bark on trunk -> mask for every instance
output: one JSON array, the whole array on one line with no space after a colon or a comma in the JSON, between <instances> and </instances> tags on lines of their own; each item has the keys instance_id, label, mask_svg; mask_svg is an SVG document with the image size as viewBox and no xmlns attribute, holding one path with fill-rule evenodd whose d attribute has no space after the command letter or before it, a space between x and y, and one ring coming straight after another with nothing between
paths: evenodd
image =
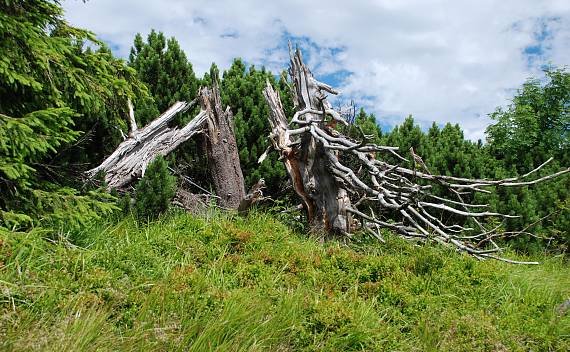
<instances>
[{"instance_id":1,"label":"bark on trunk","mask_svg":"<svg viewBox=\"0 0 570 352\"><path fill-rule=\"evenodd\" d=\"M244 180L240 164L239 155L233 129L233 116L228 106L225 111L222 109L219 89L215 81L211 91L207 88L202 89L200 95L202 110L207 112L208 117L207 122L207 126L208 134L205 143L208 156L208 163L211 177L217 194L220 198L218 203L222 207L232 209L238 209L240 203L245 196Z\"/></svg>"}]
</instances>

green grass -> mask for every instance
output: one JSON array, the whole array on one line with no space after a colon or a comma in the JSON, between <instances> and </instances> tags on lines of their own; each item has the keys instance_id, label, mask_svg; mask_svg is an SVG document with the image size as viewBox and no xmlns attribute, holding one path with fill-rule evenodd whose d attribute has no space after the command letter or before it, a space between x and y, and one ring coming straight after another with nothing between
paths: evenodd
<instances>
[{"instance_id":1,"label":"green grass","mask_svg":"<svg viewBox=\"0 0 570 352\"><path fill-rule=\"evenodd\" d=\"M269 215L256 212L245 219L218 214L202 220L185 214L174 214L151 224L137 223L132 217L110 225L101 225L51 242L41 230L0 234L0 350L113 351L119 350L226 351L361 351L405 350L414 351L444 350L465 351L570 350L570 315L558 316L555 307L570 296L570 267L559 257L546 258L541 266L516 266L494 261L479 262L469 257L437 247L417 247L387 235L388 243L383 245L365 241L348 246L332 241L321 245L317 240L293 233Z\"/></svg>"}]
</instances>

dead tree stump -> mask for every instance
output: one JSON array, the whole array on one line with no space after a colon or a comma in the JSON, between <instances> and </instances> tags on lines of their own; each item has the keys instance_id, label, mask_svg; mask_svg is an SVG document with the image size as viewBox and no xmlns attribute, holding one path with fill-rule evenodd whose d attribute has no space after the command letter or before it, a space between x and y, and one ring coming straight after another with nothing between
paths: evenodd
<instances>
[{"instance_id":1,"label":"dead tree stump","mask_svg":"<svg viewBox=\"0 0 570 352\"><path fill-rule=\"evenodd\" d=\"M207 134L205 144L208 157L208 165L211 177L217 194L220 198L218 203L222 207L232 209L238 209L240 203L245 196L244 180L240 164L239 156L233 128L233 116L229 106L224 110L222 109L219 88L215 80L211 91L207 88L202 88L200 95L202 110L207 112Z\"/></svg>"},{"instance_id":2,"label":"dead tree stump","mask_svg":"<svg viewBox=\"0 0 570 352\"><path fill-rule=\"evenodd\" d=\"M480 259L489 258L515 262L495 255L503 250L492 240L497 237L500 226L492 228L477 219L488 217L508 218L513 216L486 211L488 204L471 204L465 201L465 195L476 192L492 193L488 188L528 186L554 178L570 172L570 168L533 180L526 180L548 162L520 177L498 180L480 180L432 174L419 156L411 148L410 153L415 166L411 169L384 161L381 153L389 153L399 160L407 160L397 153L398 147L382 146L368 143L368 137L362 133L362 141L352 140L335 129L336 123L348 124L341 114L333 109L327 99L327 94L338 94L333 88L316 80L303 62L300 50L293 51L290 45L291 61L289 71L292 83L293 98L296 112L289 122L285 115L278 92L267 82L264 94L270 109L269 121L272 129L269 138L283 161L291 179L296 193L301 199L311 225L332 235L341 234L349 235L357 228L365 230L381 240L380 228L390 229L407 239L423 241L434 241L448 247L463 251ZM473 219L474 228L453 224L447 224L440 220L451 215ZM446 197L439 197L432 192L433 185L444 187L449 191ZM361 164L358 172L344 164L349 157ZM502 233L508 237L528 232L524 229L518 232ZM488 244L490 248L479 248L482 243ZM367 178L361 177L361 171L367 173Z\"/></svg>"},{"instance_id":3,"label":"dead tree stump","mask_svg":"<svg viewBox=\"0 0 570 352\"><path fill-rule=\"evenodd\" d=\"M137 129L133 111L129 103L129 118L131 129L128 137L117 147L115 151L98 166L86 172L86 177L91 178L100 172L104 172L108 189L123 189L134 181L143 176L147 166L158 155L166 155L194 136L205 132L206 141L204 145L208 159L209 168L212 181L219 199L219 206L229 209L237 209L241 201L245 197L244 184L233 127L232 114L229 108L222 110L220 95L216 82L212 89L201 88L198 100L202 108L194 119L182 128L168 126L176 115L189 110L195 103L178 102L157 118L141 129Z\"/></svg>"}]
</instances>

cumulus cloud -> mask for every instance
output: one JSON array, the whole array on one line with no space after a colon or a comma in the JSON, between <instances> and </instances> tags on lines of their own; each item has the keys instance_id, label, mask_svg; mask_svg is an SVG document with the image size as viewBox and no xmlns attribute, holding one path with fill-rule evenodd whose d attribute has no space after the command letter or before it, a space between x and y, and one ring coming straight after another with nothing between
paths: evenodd
<instances>
[{"instance_id":1,"label":"cumulus cloud","mask_svg":"<svg viewBox=\"0 0 570 352\"><path fill-rule=\"evenodd\" d=\"M267 1L245 0L240 1L126 0L92 0L86 3L69 0L64 3L67 18L72 24L92 30L113 47L117 55L127 57L135 33L147 34L152 27L178 39L199 74L203 74L214 61L223 69L229 67L233 58L241 57L250 64L263 65L277 73L288 65L286 42L290 37L301 46L308 59L308 63L318 77L338 87L343 93L341 99L351 99L376 115L383 126L392 126L411 113L422 126L430 125L432 121L442 124L446 122L459 123L471 139L483 138L485 128L490 122L487 115L498 106L507 104L517 88L530 76L538 77L544 65L564 66L570 64L570 2L563 0L540 1L532 0L475 1L437 0L300 1Z\"/></svg>"}]
</instances>

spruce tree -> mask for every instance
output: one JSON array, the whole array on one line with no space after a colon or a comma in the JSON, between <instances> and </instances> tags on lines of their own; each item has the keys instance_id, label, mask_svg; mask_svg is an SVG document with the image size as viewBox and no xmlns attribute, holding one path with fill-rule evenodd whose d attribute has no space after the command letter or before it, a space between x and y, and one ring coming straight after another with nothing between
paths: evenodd
<instances>
[{"instance_id":1,"label":"spruce tree","mask_svg":"<svg viewBox=\"0 0 570 352\"><path fill-rule=\"evenodd\" d=\"M198 86L198 81L195 75L191 64L175 38L166 39L163 33L151 30L145 43L140 33L135 36L134 43L129 56L129 65L135 69L140 80L146 83L155 101L155 108L162 113L177 101L191 101L196 97ZM141 108L140 114L145 115L145 111Z\"/></svg>"},{"instance_id":2,"label":"spruce tree","mask_svg":"<svg viewBox=\"0 0 570 352\"><path fill-rule=\"evenodd\" d=\"M94 191L84 194L68 186L75 185L72 176L92 161L98 160L120 140L120 128L126 130L127 100L140 101L148 99L144 85L135 78L134 71L113 56L90 32L72 27L62 17L63 11L58 1L34 0L22 1L8 0L0 3L0 55L0 202L0 223L11 228L28 226L39 221L71 224L83 221L90 217L113 209L108 196ZM100 46L99 50L85 49L85 41Z\"/></svg>"},{"instance_id":3,"label":"spruce tree","mask_svg":"<svg viewBox=\"0 0 570 352\"><path fill-rule=\"evenodd\" d=\"M240 160L247 188L256 183L260 178L264 178L268 189L268 193L277 196L283 194L284 183L287 178L282 162L277 160L278 156L272 153L259 165L258 160L265 151L269 145L268 137L270 130L268 119L269 110L262 92L268 80L275 85L275 77L263 68L259 70L252 66L248 69L241 59L235 59L229 69L223 73L221 88L222 102L224 106L229 105L234 114L236 140L240 151ZM280 81L282 99L291 110L291 100L285 83Z\"/></svg>"},{"instance_id":4,"label":"spruce tree","mask_svg":"<svg viewBox=\"0 0 570 352\"><path fill-rule=\"evenodd\" d=\"M562 69L546 69L545 74L545 80L529 79L517 93L508 107L498 109L489 116L497 122L486 130L490 151L499 159L504 159L508 165L514 165L519 172L534 168L552 156L565 165L570 164L570 72Z\"/></svg>"},{"instance_id":5,"label":"spruce tree","mask_svg":"<svg viewBox=\"0 0 570 352\"><path fill-rule=\"evenodd\" d=\"M135 200L135 208L138 216L142 218L151 219L155 218L159 215L167 210L171 200L175 194L176 190L176 178L169 173L168 164L162 156L157 156L148 166L143 177L136 185Z\"/></svg>"},{"instance_id":6,"label":"spruce tree","mask_svg":"<svg viewBox=\"0 0 570 352\"><path fill-rule=\"evenodd\" d=\"M553 157L554 161L542 171L543 175L559 170L570 165L570 72L564 69L546 69L544 80L530 79L518 90L510 105L505 108L499 108L490 115L497 122L487 128L488 150L495 158L501 161L510 176L523 174L545 162L548 158ZM531 230L536 233L554 237L554 241L568 250L570 246L570 211L568 207L570 196L570 177L564 177L530 188L522 188L516 191L505 192L509 202L496 201L495 206L500 210L510 212L516 211L523 216L518 219L512 219L507 223L508 229L519 228L525 224L537 223ZM517 240L521 246L527 246L528 242L537 239L521 237ZM543 221L539 221L542 217L548 217Z\"/></svg>"}]
</instances>

